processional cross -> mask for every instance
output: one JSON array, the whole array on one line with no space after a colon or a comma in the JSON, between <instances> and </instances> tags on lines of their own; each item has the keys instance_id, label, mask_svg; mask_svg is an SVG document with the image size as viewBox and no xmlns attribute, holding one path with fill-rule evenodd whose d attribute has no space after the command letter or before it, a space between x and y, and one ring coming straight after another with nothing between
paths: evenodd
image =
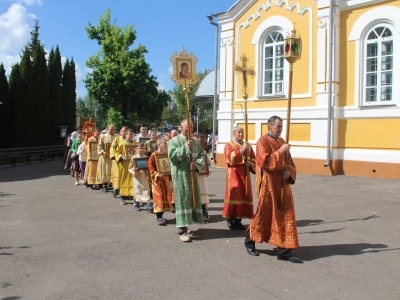
<instances>
[{"instance_id":1,"label":"processional cross","mask_svg":"<svg viewBox=\"0 0 400 300\"><path fill-rule=\"evenodd\" d=\"M235 71L239 74L241 73L243 77L243 85L244 93L243 97L245 104L245 110L244 114L245 120L245 126L244 130L245 136L245 141L247 144L248 140L248 126L247 105L247 101L248 97L247 92L247 75L254 76L255 76L255 71L251 68L247 67L248 58L244 53L241 57L242 66L241 64L240 66L238 62L235 67ZM245 158L246 162L249 161L249 157L250 153L249 152L250 148L247 148L247 152ZM249 169L247 166L246 171L246 176L249 176ZM246 180L246 196L248 192L247 182L247 178Z\"/></svg>"}]
</instances>

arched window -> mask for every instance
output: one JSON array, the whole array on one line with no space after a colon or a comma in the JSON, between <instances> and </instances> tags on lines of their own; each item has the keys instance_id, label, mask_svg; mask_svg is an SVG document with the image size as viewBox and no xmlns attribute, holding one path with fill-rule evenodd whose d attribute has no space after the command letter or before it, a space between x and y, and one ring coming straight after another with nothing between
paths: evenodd
<instances>
[{"instance_id":1,"label":"arched window","mask_svg":"<svg viewBox=\"0 0 400 300\"><path fill-rule=\"evenodd\" d=\"M280 95L284 94L284 60L283 56L284 52L284 38L282 34L278 31L273 31L268 33L265 39L264 47L263 52L263 65L262 94L263 96Z\"/></svg>"},{"instance_id":2,"label":"arched window","mask_svg":"<svg viewBox=\"0 0 400 300\"><path fill-rule=\"evenodd\" d=\"M385 25L378 25L368 32L364 41L364 94L364 103L369 104L385 104L390 103L393 99L393 36L391 28Z\"/></svg>"}]
</instances>

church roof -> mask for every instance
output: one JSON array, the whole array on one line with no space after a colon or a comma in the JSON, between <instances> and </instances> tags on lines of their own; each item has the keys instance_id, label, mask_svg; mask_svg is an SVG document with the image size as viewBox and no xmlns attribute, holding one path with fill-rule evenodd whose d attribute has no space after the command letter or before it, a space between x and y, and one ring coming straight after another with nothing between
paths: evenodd
<instances>
[{"instance_id":1,"label":"church roof","mask_svg":"<svg viewBox=\"0 0 400 300\"><path fill-rule=\"evenodd\" d=\"M197 91L196 96L197 97L213 97L215 92L215 70L213 70L202 80ZM219 94L219 85L217 88L217 94Z\"/></svg>"}]
</instances>

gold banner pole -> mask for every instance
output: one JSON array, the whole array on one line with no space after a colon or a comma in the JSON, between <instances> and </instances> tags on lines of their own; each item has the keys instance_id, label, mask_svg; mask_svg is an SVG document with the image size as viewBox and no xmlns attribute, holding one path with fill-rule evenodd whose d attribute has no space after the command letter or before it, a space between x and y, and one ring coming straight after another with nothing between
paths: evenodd
<instances>
[{"instance_id":1,"label":"gold banner pole","mask_svg":"<svg viewBox=\"0 0 400 300\"><path fill-rule=\"evenodd\" d=\"M290 34L287 34L284 43L284 57L289 63L289 82L288 99L287 108L286 137L285 141L289 145L290 129L291 109L292 97L293 68L294 63L301 58L301 54L302 44L300 36L298 35L294 24L293 28ZM286 179L282 178L281 193L281 200L279 206L279 210L281 207L283 202L286 197ZM284 157L285 165L289 164L289 154L285 153Z\"/></svg>"},{"instance_id":2,"label":"gold banner pole","mask_svg":"<svg viewBox=\"0 0 400 300\"><path fill-rule=\"evenodd\" d=\"M183 45L183 47L180 53L176 52L170 57L170 61L172 62L173 66L173 74L171 78L176 84L180 84L183 86L183 90L185 97L185 103L186 117L188 128L188 141L191 141L192 132L191 131L191 124L189 108L189 89L188 84L195 84L198 80L196 69L197 59L192 53L187 53ZM197 194L195 176L195 170L190 170L192 193L193 208L196 208L197 198ZM194 163L193 162L193 156L191 152L190 157L190 164Z\"/></svg>"},{"instance_id":3,"label":"gold banner pole","mask_svg":"<svg viewBox=\"0 0 400 300\"><path fill-rule=\"evenodd\" d=\"M185 79L184 84L183 91L185 95L186 105L185 104L186 112L186 117L188 128L188 141L191 141L191 127L190 125L191 123L189 107L189 98L188 93L189 95L189 89L187 86L186 80ZM196 208L197 197L196 188L195 177L195 173L194 175L195 170L190 170L191 183L192 191L192 198L193 208ZM190 156L190 166L193 162L193 157L191 153Z\"/></svg>"}]
</instances>

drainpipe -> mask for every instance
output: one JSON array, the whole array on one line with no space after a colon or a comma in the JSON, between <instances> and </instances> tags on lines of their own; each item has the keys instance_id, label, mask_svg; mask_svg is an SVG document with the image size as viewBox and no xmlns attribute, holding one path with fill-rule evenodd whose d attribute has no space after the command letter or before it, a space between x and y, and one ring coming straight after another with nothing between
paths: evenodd
<instances>
[{"instance_id":1,"label":"drainpipe","mask_svg":"<svg viewBox=\"0 0 400 300\"><path fill-rule=\"evenodd\" d=\"M334 19L333 21L334 15L333 11L334 9L334 0L330 1L329 34L330 38L329 45L329 74L328 81L329 79L328 90L328 107L327 140L327 144L326 161L324 164L325 167L329 167L331 162L331 150L332 128L332 110L333 88L333 45L334 39L333 35L334 23Z\"/></svg>"},{"instance_id":2,"label":"drainpipe","mask_svg":"<svg viewBox=\"0 0 400 300\"><path fill-rule=\"evenodd\" d=\"M216 104L218 96L218 75L219 45L218 41L219 35L219 24L213 21L214 17L216 17L217 16L213 14L213 15L207 17L212 25L216 27L215 50L215 84L214 91L213 112L212 141L211 158L212 162L215 158L215 143L216 121Z\"/></svg>"}]
</instances>

